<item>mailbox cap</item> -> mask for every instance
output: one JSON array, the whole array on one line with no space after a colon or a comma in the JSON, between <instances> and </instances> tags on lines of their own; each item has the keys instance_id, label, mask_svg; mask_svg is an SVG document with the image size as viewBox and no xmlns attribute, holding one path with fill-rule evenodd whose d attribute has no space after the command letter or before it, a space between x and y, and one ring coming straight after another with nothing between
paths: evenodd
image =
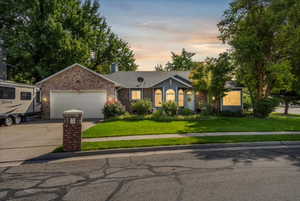
<instances>
[{"instance_id":1,"label":"mailbox cap","mask_svg":"<svg viewBox=\"0 0 300 201\"><path fill-rule=\"evenodd\" d=\"M65 111L64 112L63 114L66 115L83 115L83 111L74 109Z\"/></svg>"}]
</instances>

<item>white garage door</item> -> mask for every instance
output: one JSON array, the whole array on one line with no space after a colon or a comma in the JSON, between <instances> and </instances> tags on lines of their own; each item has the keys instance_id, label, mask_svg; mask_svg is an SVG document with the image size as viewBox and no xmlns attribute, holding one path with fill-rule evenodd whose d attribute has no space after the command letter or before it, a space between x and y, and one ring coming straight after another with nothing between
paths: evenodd
<instances>
[{"instance_id":1,"label":"white garage door","mask_svg":"<svg viewBox=\"0 0 300 201\"><path fill-rule=\"evenodd\" d=\"M58 92L51 92L50 97L50 118L53 119L62 119L63 117L62 116L64 111L72 109L76 109L80 110L84 112L84 118L103 118L103 115L102 110L107 99L106 98L106 92L104 91L91 92L87 91L74 92L64 91L60 91Z\"/></svg>"}]
</instances>

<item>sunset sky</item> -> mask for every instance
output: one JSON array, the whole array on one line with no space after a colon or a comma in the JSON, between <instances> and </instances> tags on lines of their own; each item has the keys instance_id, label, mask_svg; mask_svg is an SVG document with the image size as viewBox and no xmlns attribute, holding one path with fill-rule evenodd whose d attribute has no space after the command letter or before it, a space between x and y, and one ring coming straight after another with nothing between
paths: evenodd
<instances>
[{"instance_id":1,"label":"sunset sky","mask_svg":"<svg viewBox=\"0 0 300 201\"><path fill-rule=\"evenodd\" d=\"M156 64L164 64L170 60L170 51L178 53L184 48L189 51L196 53L194 61L200 61L209 56L216 56L221 52L225 51L228 47L224 45L217 39L218 31L216 24L220 21L224 11L231 0L100 0L102 13L106 18L108 23L112 28L112 30L129 43L130 47L134 50L136 57L136 62L139 66L138 70L142 70L146 71L153 70Z\"/></svg>"}]
</instances>

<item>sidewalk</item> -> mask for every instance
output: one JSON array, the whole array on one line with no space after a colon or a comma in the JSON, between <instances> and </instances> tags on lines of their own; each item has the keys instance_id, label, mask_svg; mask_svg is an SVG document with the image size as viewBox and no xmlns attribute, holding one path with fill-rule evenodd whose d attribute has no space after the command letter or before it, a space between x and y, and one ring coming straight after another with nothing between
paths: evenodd
<instances>
[{"instance_id":1,"label":"sidewalk","mask_svg":"<svg viewBox=\"0 0 300 201\"><path fill-rule=\"evenodd\" d=\"M133 140L154 139L177 138L190 137L195 137L216 136L223 136L244 135L279 135L296 134L300 134L300 131L288 131L284 132L280 131L282 132L222 132L202 133L198 133L178 134L169 134L151 135L147 135L127 136L110 137L96 138L84 138L83 137L82 142L96 142L115 141Z\"/></svg>"}]
</instances>

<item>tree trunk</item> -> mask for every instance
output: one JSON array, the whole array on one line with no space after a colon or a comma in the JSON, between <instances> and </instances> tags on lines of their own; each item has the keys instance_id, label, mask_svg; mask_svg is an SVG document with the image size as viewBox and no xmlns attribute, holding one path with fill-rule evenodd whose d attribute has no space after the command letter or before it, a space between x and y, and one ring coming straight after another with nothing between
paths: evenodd
<instances>
[{"instance_id":1,"label":"tree trunk","mask_svg":"<svg viewBox=\"0 0 300 201\"><path fill-rule=\"evenodd\" d=\"M285 107L284 114L287 115L288 115L289 107L289 102L287 101L285 101Z\"/></svg>"}]
</instances>

